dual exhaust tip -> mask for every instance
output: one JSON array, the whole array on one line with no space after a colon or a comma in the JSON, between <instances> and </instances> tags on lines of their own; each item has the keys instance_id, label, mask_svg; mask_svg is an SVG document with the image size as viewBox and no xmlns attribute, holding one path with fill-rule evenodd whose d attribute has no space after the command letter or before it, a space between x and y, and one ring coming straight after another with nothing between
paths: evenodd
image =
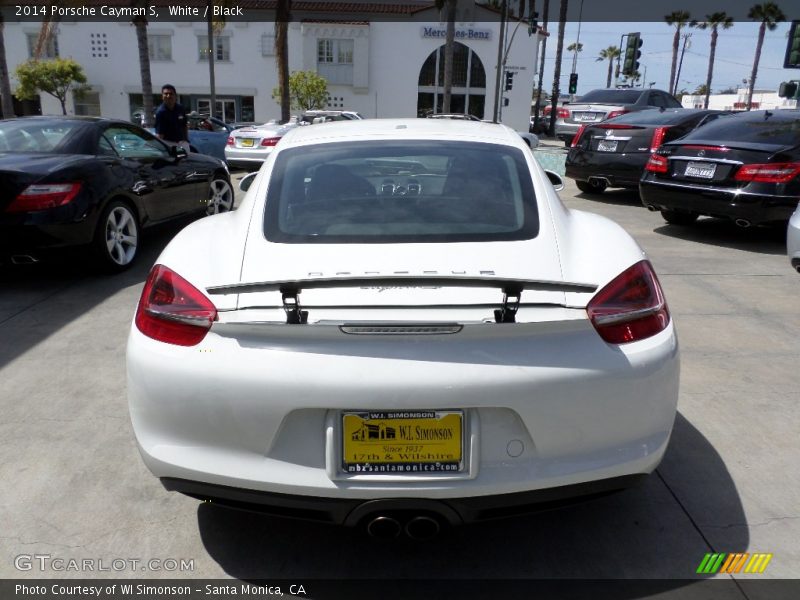
<instances>
[{"instance_id":1,"label":"dual exhaust tip","mask_svg":"<svg viewBox=\"0 0 800 600\"><path fill-rule=\"evenodd\" d=\"M389 515L379 515L370 518L366 524L366 531L369 536L377 539L388 540L396 539L403 534L412 539L421 541L433 539L438 536L442 528L439 521L434 517L426 515L416 515L405 521L395 516Z\"/></svg>"}]
</instances>

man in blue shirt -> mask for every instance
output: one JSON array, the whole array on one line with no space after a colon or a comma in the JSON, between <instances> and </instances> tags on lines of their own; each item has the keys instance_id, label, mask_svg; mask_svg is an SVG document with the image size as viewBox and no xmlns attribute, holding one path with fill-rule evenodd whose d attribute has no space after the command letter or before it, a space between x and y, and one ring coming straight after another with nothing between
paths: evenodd
<instances>
[{"instance_id":1,"label":"man in blue shirt","mask_svg":"<svg viewBox=\"0 0 800 600\"><path fill-rule=\"evenodd\" d=\"M184 141L188 141L187 117L185 108L177 102L177 95L175 87L170 84L165 84L162 88L162 96L163 102L156 111L155 118L155 128L157 136L163 140L175 143L179 143Z\"/></svg>"}]
</instances>

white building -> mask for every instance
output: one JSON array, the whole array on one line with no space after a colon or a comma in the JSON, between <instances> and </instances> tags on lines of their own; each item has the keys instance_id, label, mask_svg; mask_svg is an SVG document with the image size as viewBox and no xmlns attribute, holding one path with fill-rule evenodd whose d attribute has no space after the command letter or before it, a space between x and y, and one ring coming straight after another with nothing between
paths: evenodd
<instances>
[{"instance_id":1,"label":"white building","mask_svg":"<svg viewBox=\"0 0 800 600\"><path fill-rule=\"evenodd\" d=\"M389 0L379 3L363 3L358 13L341 11L355 3L331 3L320 13L320 2L294 2L288 38L290 71L311 70L328 79L329 107L359 111L366 117L414 117L441 106L443 58L446 26L431 2ZM128 119L143 105L136 33L129 16L110 21L61 20L47 56L71 57L84 67L92 91L80 100L69 98L67 112ZM255 8L244 8L244 18L228 21L215 40L215 113L228 121L266 121L280 116L280 106L271 96L278 83L274 52L274 14ZM189 109L208 114L210 106L207 27L205 20L169 21L149 18L148 34L155 107L160 103L160 86L169 82L177 88L181 102ZM451 112L468 112L489 120L494 113L499 34L499 13L468 1L459 7ZM517 129L527 130L540 34L529 35L527 24L513 21L507 25L505 70L515 73L512 90L502 93L509 101L502 109L502 121ZM6 54L14 91L16 84L13 74L16 66L30 57L41 24L5 18ZM43 114L61 114L61 107L54 97L42 93L39 103ZM239 6L259 6L259 1L240 0Z\"/></svg>"},{"instance_id":2,"label":"white building","mask_svg":"<svg viewBox=\"0 0 800 600\"><path fill-rule=\"evenodd\" d=\"M781 98L775 90L760 90L756 89L753 94L752 101L752 110L766 110L793 109L798 107L797 100ZM718 110L745 110L747 106L747 88L739 88L735 94L710 94L709 99L709 109ZM704 108L705 95L684 95L681 100L684 108Z\"/></svg>"}]
</instances>

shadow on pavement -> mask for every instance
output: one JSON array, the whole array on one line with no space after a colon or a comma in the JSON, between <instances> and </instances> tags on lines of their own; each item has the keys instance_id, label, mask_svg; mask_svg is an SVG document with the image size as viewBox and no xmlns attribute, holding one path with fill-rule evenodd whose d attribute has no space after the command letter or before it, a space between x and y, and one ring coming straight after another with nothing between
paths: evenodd
<instances>
[{"instance_id":1,"label":"shadow on pavement","mask_svg":"<svg viewBox=\"0 0 800 600\"><path fill-rule=\"evenodd\" d=\"M786 243L787 226L783 225L743 228L737 226L731 221L727 219L711 218L700 218L697 222L689 226L663 225L653 230L658 234L678 239L745 251L755 253L775 255L783 255L787 254Z\"/></svg>"},{"instance_id":2,"label":"shadow on pavement","mask_svg":"<svg viewBox=\"0 0 800 600\"><path fill-rule=\"evenodd\" d=\"M601 499L533 515L488 522L457 528L429 543L404 539L388 542L371 539L360 531L242 512L202 503L198 509L198 524L204 547L229 575L246 580L305 578L345 580L384 578L402 581L407 588L419 579L420 590L428 584L423 579L511 581L515 579L653 579L648 593L690 586L705 581L695 572L706 552L713 551L701 530L705 519L727 523L745 523L745 516L734 484L718 453L699 432L679 414L668 452L660 468L642 486ZM723 551L746 551L749 541L747 528L736 528L735 539L728 537ZM615 598L645 598L644 592L633 586L617 591Z\"/></svg>"},{"instance_id":3,"label":"shadow on pavement","mask_svg":"<svg viewBox=\"0 0 800 600\"><path fill-rule=\"evenodd\" d=\"M646 210L641 204L640 196L637 190L619 188L617 189L607 190L600 194L596 193L578 192L574 197L582 199L609 205L630 206L640 207L642 210Z\"/></svg>"},{"instance_id":4,"label":"shadow on pavement","mask_svg":"<svg viewBox=\"0 0 800 600\"><path fill-rule=\"evenodd\" d=\"M141 253L132 267L123 273L112 275L98 273L84 254L72 250L31 265L0 265L0 328L14 343L0 345L0 368L20 356L122 289L144 282L151 267L165 246L188 221L159 226L145 232ZM71 290L69 294L61 294L67 290Z\"/></svg>"}]
</instances>

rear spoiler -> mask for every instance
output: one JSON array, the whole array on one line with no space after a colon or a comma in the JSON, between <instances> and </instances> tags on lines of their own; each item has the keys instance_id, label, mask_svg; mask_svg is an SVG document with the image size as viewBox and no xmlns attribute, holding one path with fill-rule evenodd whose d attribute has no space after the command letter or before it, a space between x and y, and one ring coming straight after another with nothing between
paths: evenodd
<instances>
[{"instance_id":1,"label":"rear spoiler","mask_svg":"<svg viewBox=\"0 0 800 600\"><path fill-rule=\"evenodd\" d=\"M398 275L393 276L342 277L243 283L207 287L206 291L211 295L269 292L276 291L281 293L288 324L302 324L307 322L308 313L300 308L298 297L302 290L368 287L453 287L490 288L503 290L503 298L501 308L494 311L496 323L514 323L522 291L543 291L589 293L596 291L598 285L592 284L558 281L547 281L491 277L447 276L416 276Z\"/></svg>"}]
</instances>

